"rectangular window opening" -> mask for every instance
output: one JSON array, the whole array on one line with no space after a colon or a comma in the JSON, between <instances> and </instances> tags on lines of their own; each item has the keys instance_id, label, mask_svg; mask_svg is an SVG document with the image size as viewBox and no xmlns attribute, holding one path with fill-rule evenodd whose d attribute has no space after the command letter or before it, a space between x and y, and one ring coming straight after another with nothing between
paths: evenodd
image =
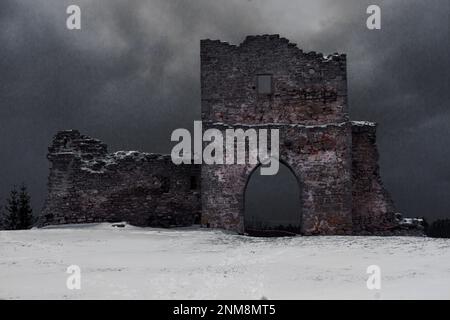
<instances>
[{"instance_id":1,"label":"rectangular window opening","mask_svg":"<svg viewBox=\"0 0 450 320\"><path fill-rule=\"evenodd\" d=\"M190 179L191 177L190 182L190 189L192 190L196 190L198 186L197 179L197 177L195 176L191 176Z\"/></svg>"},{"instance_id":2,"label":"rectangular window opening","mask_svg":"<svg viewBox=\"0 0 450 320\"><path fill-rule=\"evenodd\" d=\"M270 74L259 74L261 75L257 75L257 90L258 94L264 95L268 95L272 94L273 88L272 79L272 75Z\"/></svg>"}]
</instances>

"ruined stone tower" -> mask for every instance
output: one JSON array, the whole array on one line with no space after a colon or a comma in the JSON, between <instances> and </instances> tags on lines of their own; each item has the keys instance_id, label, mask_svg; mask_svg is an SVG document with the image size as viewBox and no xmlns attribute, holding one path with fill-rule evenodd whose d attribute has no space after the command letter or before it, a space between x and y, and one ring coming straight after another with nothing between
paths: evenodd
<instances>
[{"instance_id":1,"label":"ruined stone tower","mask_svg":"<svg viewBox=\"0 0 450 320\"><path fill-rule=\"evenodd\" d=\"M380 179L376 143L376 124L368 122L353 122L349 120L347 97L346 56L337 54L326 57L314 52L304 53L296 45L277 35L248 36L241 45L233 45L219 41L201 40L201 113L204 129L213 128L223 131L229 128L257 128L280 129L280 159L295 175L302 188L298 200L301 205L299 224L303 235L330 234L387 234L396 227L393 204ZM70 223L125 220L137 225L166 226L190 225L197 222L200 215L203 226L233 230L241 233L245 232L244 213L244 194L249 177L259 165L173 165L169 156L131 152L107 153L105 144L80 134L76 131L62 131L56 135L48 157L52 164L49 180L49 192L41 219L41 224Z\"/></svg>"},{"instance_id":2,"label":"ruined stone tower","mask_svg":"<svg viewBox=\"0 0 450 320\"><path fill-rule=\"evenodd\" d=\"M301 204L301 233L306 235L319 234L350 234L354 232L378 232L392 228L394 219L394 209L387 193L382 186L379 176L375 140L375 124L349 121L347 99L346 56L337 54L326 57L314 52L305 53L294 44L276 35L248 36L239 46L217 41L205 40L201 42L201 73L202 117L204 128L215 128L223 131L227 128L275 128L280 130L280 160L290 168L301 185L301 192L298 200ZM250 175L255 169L255 165L237 165L214 165L202 166L202 223L210 226L244 232L244 193Z\"/></svg>"}]
</instances>

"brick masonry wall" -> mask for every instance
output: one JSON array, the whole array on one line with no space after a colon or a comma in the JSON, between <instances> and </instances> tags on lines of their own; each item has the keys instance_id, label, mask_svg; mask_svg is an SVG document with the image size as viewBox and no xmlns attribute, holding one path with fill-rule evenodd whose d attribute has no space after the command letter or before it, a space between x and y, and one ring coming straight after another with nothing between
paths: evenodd
<instances>
[{"instance_id":1,"label":"brick masonry wall","mask_svg":"<svg viewBox=\"0 0 450 320\"><path fill-rule=\"evenodd\" d=\"M48 186L49 191L40 220L39 225L112 221L126 221L134 225L162 227L191 225L200 220L200 167L196 165L174 165L168 155L140 153L135 151L127 152L121 151L108 155L106 145L100 141L81 134L76 130L58 132L54 139L48 155L51 165Z\"/></svg>"},{"instance_id":2,"label":"brick masonry wall","mask_svg":"<svg viewBox=\"0 0 450 320\"><path fill-rule=\"evenodd\" d=\"M389 233L398 227L398 223L395 219L395 209L394 204L389 194L383 185L380 175L378 162L379 156L376 144L376 124L364 122L352 122L352 181L353 189L352 193L353 221L353 229L355 234L378 234Z\"/></svg>"},{"instance_id":3,"label":"brick masonry wall","mask_svg":"<svg viewBox=\"0 0 450 320\"><path fill-rule=\"evenodd\" d=\"M338 123L348 120L347 99L346 56L337 54L326 57L319 53L313 52L305 53L294 44L276 35L267 35L263 36L248 36L242 44L238 46L215 40L201 40L201 72L202 118L205 121L231 123L259 124L266 123L296 123L312 125L328 123ZM257 93L257 74L271 74L273 79L273 95L261 95Z\"/></svg>"},{"instance_id":4,"label":"brick masonry wall","mask_svg":"<svg viewBox=\"0 0 450 320\"><path fill-rule=\"evenodd\" d=\"M314 52L305 53L287 40L276 35L250 36L239 46L212 40L202 40L201 45L201 78L203 131L213 127L224 134L226 129L278 129L280 133L280 159L295 175L300 185L301 231L303 235L340 234L393 234L398 226L394 217L395 209L392 201L382 184L379 172L376 142L376 124L349 121L347 102L346 55L333 54L327 57ZM174 165L168 155L141 153L137 151L108 153L106 144L72 130L58 132L47 154L51 164L48 186L49 192L40 220L40 225L110 221L127 221L138 226L187 226L199 221L205 226L244 232L244 200L247 181L258 165ZM257 74L272 74L272 95L257 94Z\"/></svg>"},{"instance_id":5,"label":"brick masonry wall","mask_svg":"<svg viewBox=\"0 0 450 320\"><path fill-rule=\"evenodd\" d=\"M325 234L348 234L352 233L351 180L351 156L350 125L347 121L340 124L321 126L287 125L262 125L257 128L276 129L280 130L280 158L295 174L300 184L301 195L299 200L302 208L301 217L302 234L308 235ZM251 174L258 165L206 165L202 166L202 224L217 228L230 229L241 233L245 231L244 222L244 200L246 184ZM211 124L208 128L219 129L225 137L225 130L231 128L235 129L240 128L245 130L254 126L215 124Z\"/></svg>"},{"instance_id":6,"label":"brick masonry wall","mask_svg":"<svg viewBox=\"0 0 450 320\"><path fill-rule=\"evenodd\" d=\"M315 52L305 53L294 44L276 35L248 36L243 43L237 46L216 40L202 40L201 45L201 70L202 116L204 127L239 127L243 124L249 128L280 128L280 148L281 158L292 170L301 184L302 224L302 234L348 234L352 232L351 193L351 128L348 118L347 101L346 56L337 53L327 57ZM244 197L247 180L254 167L240 165L202 166L202 222L207 225L244 232ZM272 94L260 95L257 89L257 78L258 74L270 74L272 78Z\"/></svg>"}]
</instances>

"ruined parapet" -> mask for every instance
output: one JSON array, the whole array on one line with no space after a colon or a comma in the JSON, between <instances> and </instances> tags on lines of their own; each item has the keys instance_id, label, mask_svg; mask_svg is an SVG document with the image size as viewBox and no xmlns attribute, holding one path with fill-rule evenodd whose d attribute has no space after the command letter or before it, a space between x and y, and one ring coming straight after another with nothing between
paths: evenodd
<instances>
[{"instance_id":1,"label":"ruined parapet","mask_svg":"<svg viewBox=\"0 0 450 320\"><path fill-rule=\"evenodd\" d=\"M187 226L199 221L200 209L199 166L174 165L169 155L153 154L131 151L121 151L107 154L107 146L100 141L81 134L77 131L60 131L55 137L49 149L48 158L52 165L50 171L48 186L49 191L40 220L40 225L113 221L126 221L138 226Z\"/></svg>"},{"instance_id":2,"label":"ruined parapet","mask_svg":"<svg viewBox=\"0 0 450 320\"><path fill-rule=\"evenodd\" d=\"M363 121L354 121L352 124L352 173L353 189L352 193L353 213L353 230L354 234L375 234L379 235L388 234L393 234L398 228L398 222L395 217L395 209L394 204L389 194L383 185L380 175L378 162L379 158L379 154L376 144L376 131L377 127L376 123Z\"/></svg>"},{"instance_id":3,"label":"ruined parapet","mask_svg":"<svg viewBox=\"0 0 450 320\"><path fill-rule=\"evenodd\" d=\"M288 40L277 35L264 35L260 36L249 36L238 46L215 40L201 40L201 78L202 100L202 120L214 122L255 124L264 123L296 123L314 125L328 123L339 123L348 120L346 68L346 55L336 54L327 56L314 52L304 52ZM270 76L271 90L270 94L258 94L258 76L262 75Z\"/></svg>"}]
</instances>

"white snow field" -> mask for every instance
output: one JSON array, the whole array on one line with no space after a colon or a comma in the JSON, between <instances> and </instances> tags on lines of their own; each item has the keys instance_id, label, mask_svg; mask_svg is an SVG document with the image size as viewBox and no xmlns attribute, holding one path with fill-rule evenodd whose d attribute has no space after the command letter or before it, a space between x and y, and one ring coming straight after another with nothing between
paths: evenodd
<instances>
[{"instance_id":1,"label":"white snow field","mask_svg":"<svg viewBox=\"0 0 450 320\"><path fill-rule=\"evenodd\" d=\"M123 228L114 227L110 224L89 224L20 231L0 231L0 299L260 299L264 297L268 299L450 299L450 240L412 237L330 237L254 238L227 233L222 231L196 228L166 229L138 228L127 225ZM369 265L378 265L381 269L381 290L369 290L365 284L369 276L366 272ZM78 265L81 269L81 290L69 290L65 283L70 275L66 272L69 265Z\"/></svg>"}]
</instances>

